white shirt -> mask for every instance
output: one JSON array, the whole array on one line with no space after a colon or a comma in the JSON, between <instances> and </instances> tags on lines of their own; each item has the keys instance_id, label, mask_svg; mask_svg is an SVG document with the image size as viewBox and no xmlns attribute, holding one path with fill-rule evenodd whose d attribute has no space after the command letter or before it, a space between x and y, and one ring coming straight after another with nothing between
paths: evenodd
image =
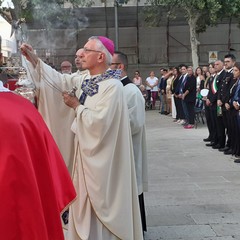
<instances>
[{"instance_id":1,"label":"white shirt","mask_svg":"<svg viewBox=\"0 0 240 240\"><path fill-rule=\"evenodd\" d=\"M158 78L156 77L150 78L152 77L149 77L145 80L151 85L155 85L154 84L158 83ZM157 91L158 91L158 89L157 85L152 88L154 89L151 89L147 84L146 89L146 90Z\"/></svg>"}]
</instances>

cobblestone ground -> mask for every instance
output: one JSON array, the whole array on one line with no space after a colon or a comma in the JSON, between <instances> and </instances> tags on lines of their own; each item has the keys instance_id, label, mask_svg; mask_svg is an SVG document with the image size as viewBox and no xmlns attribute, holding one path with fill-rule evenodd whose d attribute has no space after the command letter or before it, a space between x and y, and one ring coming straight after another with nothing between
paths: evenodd
<instances>
[{"instance_id":1,"label":"cobblestone ground","mask_svg":"<svg viewBox=\"0 0 240 240\"><path fill-rule=\"evenodd\" d=\"M173 121L172 117L159 114L157 110L148 110L146 114L147 137L148 147L149 185L149 190L145 195L145 203L146 207L148 231L145 235L145 240L158 240L162 239L167 240L226 240L235 239L240 240L240 164L233 163L233 158L209 147L206 147L202 139L207 137L207 131L206 124L199 123L197 128L193 129L185 129Z\"/></svg>"}]
</instances>

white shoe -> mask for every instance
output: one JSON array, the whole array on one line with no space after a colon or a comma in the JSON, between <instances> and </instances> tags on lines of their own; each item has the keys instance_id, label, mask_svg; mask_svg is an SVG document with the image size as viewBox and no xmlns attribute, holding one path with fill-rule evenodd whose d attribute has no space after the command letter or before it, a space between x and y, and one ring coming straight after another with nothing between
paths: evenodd
<instances>
[{"instance_id":1,"label":"white shoe","mask_svg":"<svg viewBox=\"0 0 240 240\"><path fill-rule=\"evenodd\" d=\"M181 120L180 123L182 125L183 125L187 122L185 120Z\"/></svg>"}]
</instances>

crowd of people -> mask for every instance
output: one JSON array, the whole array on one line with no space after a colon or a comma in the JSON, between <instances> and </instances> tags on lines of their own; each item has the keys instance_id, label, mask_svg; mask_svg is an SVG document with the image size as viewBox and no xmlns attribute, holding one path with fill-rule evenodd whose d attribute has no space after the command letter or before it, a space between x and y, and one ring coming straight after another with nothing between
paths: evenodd
<instances>
[{"instance_id":1,"label":"crowd of people","mask_svg":"<svg viewBox=\"0 0 240 240\"><path fill-rule=\"evenodd\" d=\"M189 129L194 127L195 115L195 106L196 100L200 92L200 81L203 85L205 79L202 75L198 85L198 78L196 75L197 69L195 74L192 67L184 65L180 65L179 67L175 67L167 69L162 67L160 70L161 77L158 79L153 71L150 72L150 76L146 78L145 83L140 86L140 88L146 100L146 109L156 109L156 100L159 99L160 103L159 109L159 113L167 115L170 114L172 115L177 123L182 124L184 128Z\"/></svg>"},{"instance_id":2,"label":"crowd of people","mask_svg":"<svg viewBox=\"0 0 240 240\"><path fill-rule=\"evenodd\" d=\"M218 60L213 63L209 65L209 68L211 75L205 85L205 88L209 90L208 94L205 100L205 108L207 124L209 132L209 136L203 141L210 142L205 145L214 149L217 149L227 155L231 154L236 157L235 162L240 162L240 143L239 139L240 135L240 110L239 106L240 100L240 63L236 62L235 55L229 54L224 56L224 61Z\"/></svg>"},{"instance_id":3,"label":"crowd of people","mask_svg":"<svg viewBox=\"0 0 240 240\"><path fill-rule=\"evenodd\" d=\"M240 80L240 66L233 54L228 54L224 56L224 60L219 60L202 67L197 67L194 71L192 66L187 66L183 64L177 67L167 69L161 67L160 72L161 77L158 79L152 70L146 80L144 84L139 87L146 100L146 108L150 108L155 109L156 100L158 96L160 103L159 109L161 114L167 114L171 113L175 123L183 125L185 129L193 129L196 120L196 114L199 110L203 112L206 119L209 136L203 140L207 146L220 151L227 155L231 154L236 157L235 162L240 162Z\"/></svg>"}]
</instances>

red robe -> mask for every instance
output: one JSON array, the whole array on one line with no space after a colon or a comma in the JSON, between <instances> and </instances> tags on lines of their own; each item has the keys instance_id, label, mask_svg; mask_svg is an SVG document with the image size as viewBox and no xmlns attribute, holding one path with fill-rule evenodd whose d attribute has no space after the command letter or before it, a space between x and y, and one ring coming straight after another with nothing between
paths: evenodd
<instances>
[{"instance_id":1,"label":"red robe","mask_svg":"<svg viewBox=\"0 0 240 240\"><path fill-rule=\"evenodd\" d=\"M0 239L9 240L64 240L61 222L60 215L67 205L71 203L76 196L68 171L57 147L53 139L42 118L33 105L27 100L10 92L0 92L0 197Z\"/></svg>"}]
</instances>

